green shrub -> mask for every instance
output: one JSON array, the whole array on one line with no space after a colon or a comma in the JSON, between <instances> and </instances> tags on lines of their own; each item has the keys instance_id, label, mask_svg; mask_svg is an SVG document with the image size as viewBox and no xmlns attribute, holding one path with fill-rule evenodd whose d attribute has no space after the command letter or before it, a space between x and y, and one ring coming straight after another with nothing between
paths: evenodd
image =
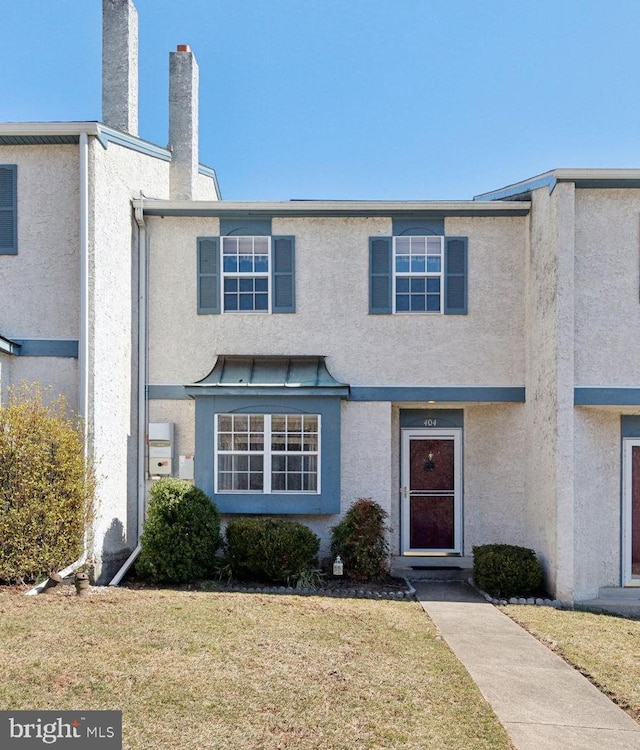
<instances>
[{"instance_id":1,"label":"green shrub","mask_svg":"<svg viewBox=\"0 0 640 750\"><path fill-rule=\"evenodd\" d=\"M275 518L241 518L233 518L227 525L226 534L228 559L235 577L247 580L254 579L264 581L295 584L299 578L309 573L314 567L320 544L320 540L309 528L298 522Z\"/></svg>"},{"instance_id":2,"label":"green shrub","mask_svg":"<svg viewBox=\"0 0 640 750\"><path fill-rule=\"evenodd\" d=\"M7 582L33 581L39 576L60 570L76 560L82 553L85 529L91 518L95 487L93 466L85 460L83 427L78 417L70 413L63 396L47 402L47 393L36 383L9 389L7 404L0 405L0 579Z\"/></svg>"},{"instance_id":3,"label":"green shrub","mask_svg":"<svg viewBox=\"0 0 640 750\"><path fill-rule=\"evenodd\" d=\"M150 492L151 497L141 539L142 550L136 565L136 571L141 577L157 583L182 583L207 577L215 571L215 553L220 544L220 520L218 510L212 501L203 491L187 481L173 478L166 478L158 481L152 485Z\"/></svg>"},{"instance_id":4,"label":"green shrub","mask_svg":"<svg viewBox=\"0 0 640 750\"><path fill-rule=\"evenodd\" d=\"M389 574L389 549L386 534L385 522L388 516L381 506L369 498L360 498L354 502L340 523L332 528L331 552L334 557L339 555L343 562L345 575L350 579L362 581L383 578Z\"/></svg>"},{"instance_id":5,"label":"green shrub","mask_svg":"<svg viewBox=\"0 0 640 750\"><path fill-rule=\"evenodd\" d=\"M531 596L539 591L543 582L543 571L534 551L523 547L505 544L488 544L473 547L474 562L473 567L473 575L476 585L494 597Z\"/></svg>"}]
</instances>

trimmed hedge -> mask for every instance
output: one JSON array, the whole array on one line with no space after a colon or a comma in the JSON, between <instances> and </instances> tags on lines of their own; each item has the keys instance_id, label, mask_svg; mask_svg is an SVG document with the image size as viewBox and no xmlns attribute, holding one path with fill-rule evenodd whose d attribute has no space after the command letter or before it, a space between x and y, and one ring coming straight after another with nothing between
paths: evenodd
<instances>
[{"instance_id":1,"label":"trimmed hedge","mask_svg":"<svg viewBox=\"0 0 640 750\"><path fill-rule=\"evenodd\" d=\"M381 506L370 498L360 498L354 502L340 523L332 529L331 551L333 556L340 556L344 565L345 576L353 580L362 581L385 578L389 573L389 550L386 534L385 522L388 516Z\"/></svg>"},{"instance_id":2,"label":"trimmed hedge","mask_svg":"<svg viewBox=\"0 0 640 750\"><path fill-rule=\"evenodd\" d=\"M166 478L158 481L152 485L150 492L151 497L141 540L142 550L136 564L136 571L139 576L157 583L182 583L207 577L213 574L215 569L215 554L220 544L220 518L217 508L212 501L203 491L187 481L174 478Z\"/></svg>"},{"instance_id":3,"label":"trimmed hedge","mask_svg":"<svg viewBox=\"0 0 640 750\"><path fill-rule=\"evenodd\" d=\"M543 582L543 572L534 550L518 546L505 544L488 544L473 547L474 560L473 565L473 577L476 585L494 597L530 596L536 593L541 589Z\"/></svg>"},{"instance_id":4,"label":"trimmed hedge","mask_svg":"<svg viewBox=\"0 0 640 750\"><path fill-rule=\"evenodd\" d=\"M272 582L294 583L304 574L313 570L321 541L309 528L298 522L275 518L250 518L242 517L230 520L226 529L227 553L233 576L240 579L249 580L253 579Z\"/></svg>"}]
</instances>

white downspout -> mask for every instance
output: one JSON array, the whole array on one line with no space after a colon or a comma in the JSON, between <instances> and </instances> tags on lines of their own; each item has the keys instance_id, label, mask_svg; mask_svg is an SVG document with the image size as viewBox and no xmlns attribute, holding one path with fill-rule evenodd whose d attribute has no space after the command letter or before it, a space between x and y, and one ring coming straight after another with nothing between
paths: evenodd
<instances>
[{"instance_id":1,"label":"white downspout","mask_svg":"<svg viewBox=\"0 0 640 750\"><path fill-rule=\"evenodd\" d=\"M142 533L145 516L146 498L146 443L148 418L147 413L147 239L146 226L144 222L143 196L140 192L140 201L135 207L135 217L138 227L138 401L137 405L138 417L138 450L137 473L138 484L137 491L138 506L137 511L137 544L135 548L110 582L109 586L117 586L138 556L141 550L140 540Z\"/></svg>"},{"instance_id":2,"label":"white downspout","mask_svg":"<svg viewBox=\"0 0 640 750\"><path fill-rule=\"evenodd\" d=\"M88 137L87 132L80 132L79 137L79 231L80 269L80 315L78 357L79 381L79 403L78 410L83 422L84 436L84 456L87 461L89 453L89 430L88 426L89 412L89 311L88 278L89 256L89 202ZM60 577L65 578L83 565L88 558L88 530L85 526L83 541L83 550L80 558L59 572ZM25 593L29 596L41 593L50 581L46 580Z\"/></svg>"}]
</instances>

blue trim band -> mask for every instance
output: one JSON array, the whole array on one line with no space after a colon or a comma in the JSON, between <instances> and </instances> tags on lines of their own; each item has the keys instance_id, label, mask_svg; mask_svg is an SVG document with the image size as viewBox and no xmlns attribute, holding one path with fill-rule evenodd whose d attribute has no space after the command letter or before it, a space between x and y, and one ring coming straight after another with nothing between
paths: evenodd
<instances>
[{"instance_id":1,"label":"blue trim band","mask_svg":"<svg viewBox=\"0 0 640 750\"><path fill-rule=\"evenodd\" d=\"M441 428L445 427L450 428L464 428L464 411L460 409L400 409L400 428L419 428L428 427Z\"/></svg>"},{"instance_id":2,"label":"blue trim band","mask_svg":"<svg viewBox=\"0 0 640 750\"><path fill-rule=\"evenodd\" d=\"M148 399L161 400L187 400L190 398L184 386L180 385L148 385Z\"/></svg>"},{"instance_id":3,"label":"blue trim band","mask_svg":"<svg viewBox=\"0 0 640 750\"><path fill-rule=\"evenodd\" d=\"M525 403L525 387L461 386L350 386L350 400L357 401L423 402L427 401L446 402L502 402Z\"/></svg>"},{"instance_id":4,"label":"blue trim band","mask_svg":"<svg viewBox=\"0 0 640 750\"><path fill-rule=\"evenodd\" d=\"M54 339L15 339L14 343L18 344L20 348L16 353L20 356L45 357L78 358L78 340Z\"/></svg>"},{"instance_id":5,"label":"blue trim band","mask_svg":"<svg viewBox=\"0 0 640 750\"><path fill-rule=\"evenodd\" d=\"M630 406L640 405L640 387L576 387L574 390L574 405L578 406L587 405L601 405Z\"/></svg>"}]
</instances>

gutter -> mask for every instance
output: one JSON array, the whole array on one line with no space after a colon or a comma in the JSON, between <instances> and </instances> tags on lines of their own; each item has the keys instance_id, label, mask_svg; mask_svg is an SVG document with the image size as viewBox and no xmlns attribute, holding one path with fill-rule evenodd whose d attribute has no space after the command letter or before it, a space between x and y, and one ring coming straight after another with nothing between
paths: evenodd
<instances>
[{"instance_id":1,"label":"gutter","mask_svg":"<svg viewBox=\"0 0 640 750\"><path fill-rule=\"evenodd\" d=\"M79 208L80 218L79 228L80 240L80 324L78 354L79 380L79 413L83 421L84 455L86 462L89 454L88 426L89 410L89 308L88 285L89 250L89 207L88 184L89 180L88 159L88 136L86 131L79 133L79 170L80 204ZM58 573L61 578L65 578L85 564L88 556L88 528L85 527L82 555L77 560ZM50 584L48 579L26 592L27 596L41 593Z\"/></svg>"},{"instance_id":2,"label":"gutter","mask_svg":"<svg viewBox=\"0 0 640 750\"><path fill-rule=\"evenodd\" d=\"M147 234L144 219L144 200L141 192L140 200L136 202L134 214L138 229L138 388L137 401L138 431L137 492L138 507L137 512L137 543L135 548L110 582L108 586L117 586L141 552L141 538L145 516L146 502L146 476L145 455L148 418L147 411L147 334L148 328L147 311Z\"/></svg>"}]
</instances>

